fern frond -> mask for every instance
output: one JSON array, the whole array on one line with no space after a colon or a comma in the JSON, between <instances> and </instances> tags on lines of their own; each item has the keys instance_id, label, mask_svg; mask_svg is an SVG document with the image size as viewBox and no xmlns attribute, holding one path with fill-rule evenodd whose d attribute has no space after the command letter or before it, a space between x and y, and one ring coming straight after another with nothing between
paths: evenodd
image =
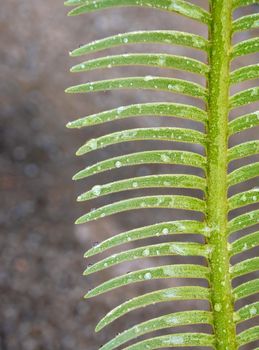
<instances>
[{"instance_id":1,"label":"fern frond","mask_svg":"<svg viewBox=\"0 0 259 350\"><path fill-rule=\"evenodd\" d=\"M178 95L191 97L190 105L173 102L152 102L127 105L75 119L66 126L74 128L103 125L110 122L139 117L158 118L167 117L166 121L180 119L197 123L197 128L168 126L158 127L141 127L108 132L86 141L75 153L80 156L113 146L126 143L131 145L136 141L151 141L157 145L165 141L168 149L154 149L119 155L91 163L74 176L74 180L84 179L101 173L126 167L150 164L170 165L171 173L141 176L129 176L125 179L112 179L103 184L98 183L77 197L77 201L82 202L126 191L130 196L136 190L192 189L192 193L174 194L138 195L101 206L81 216L75 223L80 224L112 215L143 209L162 209L185 210L187 215L198 214L201 219L167 221L136 228L110 237L90 248L85 254L86 259L118 247L118 251L98 260L86 268L83 275L90 275L123 263L140 262L146 259L151 263L163 257L199 258L200 263L176 263L147 267L118 275L97 285L86 294L85 298L97 296L131 284L156 280L184 279L186 285L155 290L124 301L107 313L98 323L96 332L131 312L153 305L181 300L202 300L209 309L186 310L153 317L132 326L101 346L101 350L110 350L123 346L125 350L140 350L190 346L207 347L219 350L236 350L259 339L259 327L247 325L240 333L237 325L258 316L259 303L252 301L238 308L236 302L259 293L259 280L249 275L259 270L259 258L253 256L254 248L259 247L259 231L255 228L259 221L259 210L255 206L259 201L259 191L258 187L238 189L239 185L259 177L259 162L255 160L259 153L259 140L244 140L229 147L229 142L241 133L259 126L259 111L251 111L229 120L229 113L259 101L259 87L247 87L246 82L259 78L259 65L251 63L231 71L231 65L237 58L259 52L259 37L247 38L234 44L232 38L237 33L257 29L259 25L259 14L250 14L233 20L233 12L242 7L257 4L258 0L211 0L209 12L193 3L181 0L67 0L65 5L74 7L68 14L72 16L111 8L140 7L180 14L205 25L208 33L208 38L191 33L172 30L135 31L111 36L88 43L70 52L71 57L81 57L117 47L122 49L132 44L160 44L171 48L176 45L202 51L207 57L207 62L185 56L159 52L127 53L87 59L73 66L70 72L79 73L111 68L140 66L169 70L170 76L149 75L121 77L84 83L67 88L67 93L86 93L124 89L163 91ZM150 333L176 327L201 324L209 326L210 332L187 332L154 336ZM206 84L173 77L176 70L199 77ZM144 335L148 337L128 346L124 344ZM160 241L151 243L143 241L160 237ZM126 243L139 243L143 244L127 248ZM175 167L180 165L183 169L180 173L175 173ZM253 209L244 213L244 208L251 205ZM184 148L186 144L193 146L191 151ZM195 107L193 101L197 101L202 107ZM239 88L239 83L245 83L246 88ZM233 86L235 93L231 95L230 90ZM249 233L240 232L247 229Z\"/></svg>"}]
</instances>

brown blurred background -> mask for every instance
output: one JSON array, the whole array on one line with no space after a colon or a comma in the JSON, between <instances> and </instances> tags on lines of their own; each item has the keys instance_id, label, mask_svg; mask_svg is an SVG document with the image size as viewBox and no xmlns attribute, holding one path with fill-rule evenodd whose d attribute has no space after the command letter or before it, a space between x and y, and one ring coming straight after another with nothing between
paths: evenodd
<instances>
[{"instance_id":1,"label":"brown blurred background","mask_svg":"<svg viewBox=\"0 0 259 350\"><path fill-rule=\"evenodd\" d=\"M98 159L142 149L176 148L203 152L200 147L151 142L114 146L79 159L74 156L75 151L87 139L126 127L170 125L186 126L201 129L197 123L156 118L129 119L79 131L67 130L64 125L72 119L114 107L131 103L163 100L193 103L202 107L195 99L168 94L133 91L111 92L80 96L66 96L63 91L67 86L95 79L121 76L153 74L184 78L203 83L201 78L179 72L137 67L94 72L77 75L69 74L69 67L81 60L69 58L68 51L92 40L120 32L145 29L171 29L188 31L207 36L205 26L180 16L146 9L119 9L91 14L75 18L67 18L62 1L6 0L1 4L0 15L0 75L0 192L1 196L0 213L1 234L0 239L1 254L0 261L0 350L71 350L96 349L118 331L158 313L153 307L128 316L96 335L94 329L95 324L110 308L138 293L170 285L170 282L151 282L147 285L129 287L96 299L84 301L82 297L87 290L101 281L131 269L169 262L172 258L126 264L86 278L81 276L86 264L82 255L93 243L130 228L176 218L194 218L193 214L157 210L136 212L119 215L81 226L74 226L73 222L79 215L96 206L121 198L120 194L96 200L92 203L76 204L75 199L78 194L97 183L107 182L119 177L172 171L171 167L142 166L92 177L79 184L72 182L71 177L76 171ZM123 52L166 52L190 56L204 61L206 56L198 51L177 47L145 46L137 45L112 50L108 53ZM256 136L256 130L233 140L233 144ZM255 5L238 12L238 16L259 10ZM182 308L182 303L169 305L172 312ZM252 106L245 109L240 108L233 116L256 108ZM238 35L236 40L247 38L255 32ZM256 62L255 54L246 58L248 63ZM168 312L168 305L162 305L159 314ZM205 7L207 1L192 1ZM234 67L240 67L244 62L238 59ZM192 305L187 303L183 306L187 309ZM255 86L253 82L242 86ZM155 191L151 193L165 193L165 191ZM201 196L198 190L193 195ZM175 167L177 173L183 169ZM180 193L176 189L171 193Z\"/></svg>"}]
</instances>

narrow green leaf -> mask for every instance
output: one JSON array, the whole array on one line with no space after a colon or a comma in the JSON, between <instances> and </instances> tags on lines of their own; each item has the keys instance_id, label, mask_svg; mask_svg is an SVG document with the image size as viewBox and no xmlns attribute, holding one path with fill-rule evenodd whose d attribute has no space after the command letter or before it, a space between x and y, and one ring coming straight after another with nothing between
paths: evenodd
<instances>
[{"instance_id":1,"label":"narrow green leaf","mask_svg":"<svg viewBox=\"0 0 259 350\"><path fill-rule=\"evenodd\" d=\"M257 294L259 293L259 279L254 279L247 282L243 283L237 287L233 289L233 294L235 301L245 298L252 295Z\"/></svg>"},{"instance_id":2,"label":"narrow green leaf","mask_svg":"<svg viewBox=\"0 0 259 350\"><path fill-rule=\"evenodd\" d=\"M139 65L156 67L170 69L175 69L182 70L202 75L206 75L209 69L207 65L197 60L187 57L164 54L151 54L148 53L144 54L125 54L121 55L109 56L104 57L86 61L80 64L76 65L71 68L71 72L82 72L96 69L117 67L120 66L130 66Z\"/></svg>"},{"instance_id":3,"label":"narrow green leaf","mask_svg":"<svg viewBox=\"0 0 259 350\"><path fill-rule=\"evenodd\" d=\"M91 190L84 193L80 195L77 199L77 201L84 201L101 196L128 190L134 190L146 188L188 188L199 189L205 191L206 187L206 183L205 179L197 176L191 175L184 175L178 174L174 175L168 174L169 175L152 175L121 180L106 184L102 185L95 185Z\"/></svg>"},{"instance_id":4,"label":"narrow green leaf","mask_svg":"<svg viewBox=\"0 0 259 350\"><path fill-rule=\"evenodd\" d=\"M257 203L259 200L259 188L255 188L253 189L236 194L229 198L228 203L229 210L231 210L242 207L248 205Z\"/></svg>"},{"instance_id":5,"label":"narrow green leaf","mask_svg":"<svg viewBox=\"0 0 259 350\"><path fill-rule=\"evenodd\" d=\"M205 168L205 158L198 154L192 152L182 151L178 151L162 150L160 151L149 151L141 152L120 156L96 163L96 164L89 166L77 173L73 178L74 180L78 180L86 177L92 175L105 171L122 167L126 166L144 164L175 164L191 166L196 167L203 169Z\"/></svg>"},{"instance_id":6,"label":"narrow green leaf","mask_svg":"<svg viewBox=\"0 0 259 350\"><path fill-rule=\"evenodd\" d=\"M243 7L255 4L258 4L258 0L233 0L233 9L240 8L238 7Z\"/></svg>"},{"instance_id":7,"label":"narrow green leaf","mask_svg":"<svg viewBox=\"0 0 259 350\"><path fill-rule=\"evenodd\" d=\"M249 227L253 226L257 224L259 219L259 210L255 210L238 216L228 222L228 230L230 234Z\"/></svg>"},{"instance_id":8,"label":"narrow green leaf","mask_svg":"<svg viewBox=\"0 0 259 350\"><path fill-rule=\"evenodd\" d=\"M238 239L232 243L230 251L231 256L244 252L255 247L259 246L259 231L249 234L245 235L245 236Z\"/></svg>"},{"instance_id":9,"label":"narrow green leaf","mask_svg":"<svg viewBox=\"0 0 259 350\"><path fill-rule=\"evenodd\" d=\"M98 295L129 284L134 283L151 280L170 278L186 278L209 279L209 270L206 266L187 264L178 264L176 265L169 265L151 268L147 268L142 270L135 271L109 280L89 291L85 297L88 298Z\"/></svg>"},{"instance_id":10,"label":"narrow green leaf","mask_svg":"<svg viewBox=\"0 0 259 350\"><path fill-rule=\"evenodd\" d=\"M257 163L253 163L243 166L242 167L231 172L228 176L228 185L229 187L246 181L254 178L259 176L259 162L255 162Z\"/></svg>"},{"instance_id":11,"label":"narrow green leaf","mask_svg":"<svg viewBox=\"0 0 259 350\"><path fill-rule=\"evenodd\" d=\"M143 209L152 208L171 208L187 210L191 210L203 212L205 211L205 201L201 200L194 197L187 196L167 195L159 195L155 196L150 196L138 197L124 200L113 203L91 211L88 213L80 217L76 222L76 224L80 224L101 218L118 213L131 210Z\"/></svg>"},{"instance_id":12,"label":"narrow green leaf","mask_svg":"<svg viewBox=\"0 0 259 350\"><path fill-rule=\"evenodd\" d=\"M84 93L93 92L114 90L121 89L144 89L160 91L167 91L169 92L187 95L205 100L207 99L207 90L200 85L199 84L179 79L166 78L154 76L147 76L145 77L135 77L121 78L106 80L98 81L77 85L66 89L66 93Z\"/></svg>"},{"instance_id":13,"label":"narrow green leaf","mask_svg":"<svg viewBox=\"0 0 259 350\"><path fill-rule=\"evenodd\" d=\"M241 82L259 78L259 64L253 64L255 65L251 65L245 66L233 71L230 76L230 83L232 84L236 84Z\"/></svg>"},{"instance_id":14,"label":"narrow green leaf","mask_svg":"<svg viewBox=\"0 0 259 350\"><path fill-rule=\"evenodd\" d=\"M175 287L159 290L142 295L131 299L118 306L112 310L102 319L101 319L96 328L96 331L99 331L106 326L113 322L117 319L130 312L134 310L152 305L163 302L175 301L180 300L203 300L210 301L210 292L208 288L201 287L197 286L184 286L182 287Z\"/></svg>"},{"instance_id":15,"label":"narrow green leaf","mask_svg":"<svg viewBox=\"0 0 259 350\"><path fill-rule=\"evenodd\" d=\"M172 103L162 103L158 102L156 103L138 104L126 106L122 106L118 108L87 116L68 123L67 126L69 128L80 128L82 127L96 125L116 120L125 119L129 117L149 116L156 117L175 117L189 119L199 122L203 123L207 123L207 116L206 112L196 107L188 105Z\"/></svg>"},{"instance_id":16,"label":"narrow green leaf","mask_svg":"<svg viewBox=\"0 0 259 350\"><path fill-rule=\"evenodd\" d=\"M259 87L255 87L236 93L235 95L231 96L230 101L230 108L233 109L242 106L252 103L257 102L259 99Z\"/></svg>"},{"instance_id":17,"label":"narrow green leaf","mask_svg":"<svg viewBox=\"0 0 259 350\"><path fill-rule=\"evenodd\" d=\"M132 129L120 131L105 135L96 139L92 139L85 143L76 153L78 155L82 155L86 153L90 152L94 150L104 148L108 146L124 142L140 141L145 140L171 141L194 143L206 146L206 138L204 134L198 131L190 129L179 128L161 127L157 128L142 128Z\"/></svg>"},{"instance_id":18,"label":"narrow green leaf","mask_svg":"<svg viewBox=\"0 0 259 350\"><path fill-rule=\"evenodd\" d=\"M82 5L69 12L68 15L72 16L100 10L109 8L120 7L127 7L131 6L142 7L148 7L164 11L175 12L206 24L210 24L210 14L202 8L198 6L183 0L174 0L173 2L170 0L141 0L141 2L137 0L98 0L91 3L85 0L69 0L64 3L68 6Z\"/></svg>"},{"instance_id":19,"label":"narrow green leaf","mask_svg":"<svg viewBox=\"0 0 259 350\"><path fill-rule=\"evenodd\" d=\"M252 14L239 18L233 22L233 32L236 32L245 31L259 27L259 14L257 13L253 14Z\"/></svg>"},{"instance_id":20,"label":"narrow green leaf","mask_svg":"<svg viewBox=\"0 0 259 350\"><path fill-rule=\"evenodd\" d=\"M166 235L185 234L199 234L206 235L206 231L204 229L204 225L202 222L190 220L178 220L180 221L165 222L143 227L124 232L120 234L111 237L98 244L95 245L85 253L84 257L89 257L103 252L114 247L133 241L145 239L151 237L158 237Z\"/></svg>"},{"instance_id":21,"label":"narrow green leaf","mask_svg":"<svg viewBox=\"0 0 259 350\"><path fill-rule=\"evenodd\" d=\"M91 42L76 49L69 54L72 56L79 56L100 51L106 49L112 48L117 46L124 45L140 43L154 43L172 45L178 45L190 47L202 50L207 51L209 47L208 41L204 38L198 35L183 32L175 31L168 31L163 30L159 31L142 31L130 32L122 34L119 34L102 39Z\"/></svg>"},{"instance_id":22,"label":"narrow green leaf","mask_svg":"<svg viewBox=\"0 0 259 350\"><path fill-rule=\"evenodd\" d=\"M259 302L256 302L246 305L238 310L235 314L234 316L237 323L241 323L242 322L253 318L257 316L259 316Z\"/></svg>"},{"instance_id":23,"label":"narrow green leaf","mask_svg":"<svg viewBox=\"0 0 259 350\"><path fill-rule=\"evenodd\" d=\"M254 127L259 126L259 111L258 111L242 116L241 116L233 120L229 123L229 135L233 135L234 134L248 129Z\"/></svg>"},{"instance_id":24,"label":"narrow green leaf","mask_svg":"<svg viewBox=\"0 0 259 350\"><path fill-rule=\"evenodd\" d=\"M168 328L181 326L185 325L204 324L212 324L212 314L207 311L194 310L196 311L189 311L173 313L166 315L153 319L147 321L139 324L129 329L118 335L110 341L101 347L101 350L112 350L123 344L144 334L155 331Z\"/></svg>"},{"instance_id":25,"label":"narrow green leaf","mask_svg":"<svg viewBox=\"0 0 259 350\"><path fill-rule=\"evenodd\" d=\"M255 257L255 258L248 259L243 261L236 264L230 268L232 278L234 278L248 274L259 270L259 257Z\"/></svg>"},{"instance_id":26,"label":"narrow green leaf","mask_svg":"<svg viewBox=\"0 0 259 350\"><path fill-rule=\"evenodd\" d=\"M259 153L259 140L251 140L253 141L244 142L233 147L228 150L228 162L230 162L234 160L239 159L250 156L255 155Z\"/></svg>"},{"instance_id":27,"label":"narrow green leaf","mask_svg":"<svg viewBox=\"0 0 259 350\"><path fill-rule=\"evenodd\" d=\"M162 336L141 341L124 349L125 350L132 350L151 349L149 350L156 349L172 347L182 347L191 346L193 347L200 346L198 347L207 346L211 347L215 349L215 343L214 336L209 334L201 333L181 333L177 334L173 334Z\"/></svg>"},{"instance_id":28,"label":"narrow green leaf","mask_svg":"<svg viewBox=\"0 0 259 350\"><path fill-rule=\"evenodd\" d=\"M237 342L239 346L245 345L249 343L254 341L259 340L259 326L254 326L256 327L252 327L248 329L247 329L241 333L237 335Z\"/></svg>"},{"instance_id":29,"label":"narrow green leaf","mask_svg":"<svg viewBox=\"0 0 259 350\"><path fill-rule=\"evenodd\" d=\"M135 248L122 252L114 254L92 265L88 266L84 273L85 276L105 269L110 267L124 262L128 262L133 260L153 257L170 256L176 255L183 256L197 256L208 257L210 250L209 246L202 244L187 242L175 242L171 243L162 243Z\"/></svg>"},{"instance_id":30,"label":"narrow green leaf","mask_svg":"<svg viewBox=\"0 0 259 350\"><path fill-rule=\"evenodd\" d=\"M256 38L252 38L238 43L233 46L232 56L232 60L233 59L237 57L255 53L257 53L259 49L259 39L257 36Z\"/></svg>"}]
</instances>

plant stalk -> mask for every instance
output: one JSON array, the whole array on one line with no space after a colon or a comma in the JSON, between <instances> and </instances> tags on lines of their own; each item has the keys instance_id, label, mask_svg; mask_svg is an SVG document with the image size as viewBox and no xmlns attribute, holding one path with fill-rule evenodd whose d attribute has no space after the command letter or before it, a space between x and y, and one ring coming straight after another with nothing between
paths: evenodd
<instances>
[{"instance_id":1,"label":"plant stalk","mask_svg":"<svg viewBox=\"0 0 259 350\"><path fill-rule=\"evenodd\" d=\"M228 217L227 194L227 172L228 164L227 160L228 138L229 91L231 36L232 8L232 0L212 0L211 7L212 21L209 36L210 36L211 48L209 56L209 63L211 70L209 74L208 85L209 94L208 105L208 113L209 117L208 128L208 147L207 151L208 161L207 175L208 183L207 201L208 205L207 210L207 223L210 230L210 236L208 242L212 248L209 264L211 269L211 293L214 317L215 345L218 350L237 350L235 324L233 318L233 302L230 271L230 259L228 249L228 240L227 225Z\"/></svg>"}]
</instances>

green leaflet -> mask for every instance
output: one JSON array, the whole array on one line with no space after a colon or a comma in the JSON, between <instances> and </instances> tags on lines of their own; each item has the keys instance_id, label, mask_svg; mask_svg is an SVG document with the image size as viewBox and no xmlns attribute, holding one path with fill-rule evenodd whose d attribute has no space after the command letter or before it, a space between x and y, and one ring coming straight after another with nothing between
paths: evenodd
<instances>
[{"instance_id":1,"label":"green leaflet","mask_svg":"<svg viewBox=\"0 0 259 350\"><path fill-rule=\"evenodd\" d=\"M91 2L84 0L69 0L64 3L68 6L78 5L82 5L69 12L69 15L79 15L84 13L89 12L95 11L107 8L129 6L134 6L149 7L171 12L176 12L183 15L200 21L207 24L210 22L210 15L206 11L199 7L186 1L182 0L174 0L173 2L170 0L140 0L142 1L134 0L102 0Z\"/></svg>"},{"instance_id":2,"label":"green leaflet","mask_svg":"<svg viewBox=\"0 0 259 350\"><path fill-rule=\"evenodd\" d=\"M109 56L86 61L71 68L71 72L81 72L93 70L95 69L110 68L121 66L131 66L138 65L156 67L170 69L175 69L187 71L198 74L204 75L208 73L208 66L201 62L194 59L189 58L181 56L177 56L165 54L122 54L124 55Z\"/></svg>"},{"instance_id":3,"label":"green leaflet","mask_svg":"<svg viewBox=\"0 0 259 350\"><path fill-rule=\"evenodd\" d=\"M112 133L114 134L108 134L99 138L90 140L79 149L76 154L78 155L82 155L91 151L106 147L112 145L124 142L135 141L147 140L168 141L175 141L182 142L195 143L200 144L204 146L206 145L206 139L203 133L189 129L177 128L143 128L139 129L133 129Z\"/></svg>"},{"instance_id":4,"label":"green leaflet","mask_svg":"<svg viewBox=\"0 0 259 350\"><path fill-rule=\"evenodd\" d=\"M136 105L122 106L118 108L96 114L81 118L67 124L67 128L79 128L87 126L97 125L108 122L116 120L124 119L130 117L149 116L160 117L164 116L171 117L175 117L188 119L203 123L206 123L207 119L207 115L206 112L196 107L181 104L171 103L161 103L157 103L137 104Z\"/></svg>"},{"instance_id":5,"label":"green leaflet","mask_svg":"<svg viewBox=\"0 0 259 350\"><path fill-rule=\"evenodd\" d=\"M259 100L259 88L257 87L253 87L255 88L251 88L238 93L234 95L230 98L230 108L232 109L249 104L255 102Z\"/></svg>"},{"instance_id":6,"label":"green leaflet","mask_svg":"<svg viewBox=\"0 0 259 350\"><path fill-rule=\"evenodd\" d=\"M172 175L153 175L133 178L114 182L103 185L95 185L91 190L84 193L80 195L77 199L79 201L85 201L96 197L103 196L113 193L129 190L134 190L146 188L168 188L172 187L179 188L190 188L199 189L204 191L206 186L205 180L206 179L191 175Z\"/></svg>"},{"instance_id":7,"label":"green leaflet","mask_svg":"<svg viewBox=\"0 0 259 350\"><path fill-rule=\"evenodd\" d=\"M106 39L97 40L91 43L82 46L76 49L69 54L72 56L79 56L96 52L103 50L112 48L117 46L141 43L141 44L154 43L172 45L182 45L187 47L191 47L197 49L207 51L209 47L208 41L202 37L197 35L183 32L175 31L139 31L135 32L129 32L124 34L120 34L105 38Z\"/></svg>"},{"instance_id":8,"label":"green leaflet","mask_svg":"<svg viewBox=\"0 0 259 350\"><path fill-rule=\"evenodd\" d=\"M257 37L258 38L254 38L243 41L233 46L232 57L233 59L238 57L250 54L257 53L259 49L259 38Z\"/></svg>"},{"instance_id":9,"label":"green leaflet","mask_svg":"<svg viewBox=\"0 0 259 350\"><path fill-rule=\"evenodd\" d=\"M234 299L237 300L245 298L251 295L258 294L259 292L259 279L256 279L243 283L234 289L233 292Z\"/></svg>"},{"instance_id":10,"label":"green leaflet","mask_svg":"<svg viewBox=\"0 0 259 350\"><path fill-rule=\"evenodd\" d=\"M259 244L259 232L253 232L255 233L248 234L245 236L241 238L236 240L231 246L230 253L231 255L235 255L241 253L258 246Z\"/></svg>"},{"instance_id":11,"label":"green leaflet","mask_svg":"<svg viewBox=\"0 0 259 350\"><path fill-rule=\"evenodd\" d=\"M255 317L259 315L259 302L254 302L254 303L246 305L238 310L235 315L236 322L239 323L250 319Z\"/></svg>"},{"instance_id":12,"label":"green leaflet","mask_svg":"<svg viewBox=\"0 0 259 350\"><path fill-rule=\"evenodd\" d=\"M245 142L236 146L233 147L228 150L228 160L229 162L234 160L239 159L250 156L255 155L259 153L259 140L255 140L253 141Z\"/></svg>"},{"instance_id":13,"label":"green leaflet","mask_svg":"<svg viewBox=\"0 0 259 350\"><path fill-rule=\"evenodd\" d=\"M238 231L252 226L257 224L259 219L259 210L255 210L238 216L230 221L229 221L228 225L228 229L229 233L237 232Z\"/></svg>"},{"instance_id":14,"label":"green leaflet","mask_svg":"<svg viewBox=\"0 0 259 350\"><path fill-rule=\"evenodd\" d=\"M88 292L86 296L87 298L95 296L126 285L133 283L138 283L138 282L156 279L177 278L188 278L209 279L209 269L206 267L198 265L184 264L183 265L179 264L180 265L170 265L144 269L128 273L128 274L117 277L110 280L101 284Z\"/></svg>"},{"instance_id":15,"label":"green leaflet","mask_svg":"<svg viewBox=\"0 0 259 350\"><path fill-rule=\"evenodd\" d=\"M126 342L144 334L158 330L163 329L185 325L192 324L212 324L212 315L210 312L197 310L195 311L182 312L174 313L170 314L144 322L133 327L116 336L115 338L100 348L103 350L111 350L121 345Z\"/></svg>"},{"instance_id":16,"label":"green leaflet","mask_svg":"<svg viewBox=\"0 0 259 350\"><path fill-rule=\"evenodd\" d=\"M77 219L76 224L80 224L108 216L114 214L126 211L138 209L159 208L171 208L187 210L192 210L201 212L205 212L205 202L201 200L194 197L173 195L169 196L163 195L156 196L148 196L133 198L116 202L91 211Z\"/></svg>"},{"instance_id":17,"label":"green leaflet","mask_svg":"<svg viewBox=\"0 0 259 350\"><path fill-rule=\"evenodd\" d=\"M230 76L230 80L231 84L234 84L249 80L256 79L259 77L259 64L253 64L255 65L246 66L238 69L232 72Z\"/></svg>"},{"instance_id":18,"label":"green leaflet","mask_svg":"<svg viewBox=\"0 0 259 350\"><path fill-rule=\"evenodd\" d=\"M259 112L253 112L255 113L248 114L237 118L233 120L229 123L229 135L233 135L234 134L248 129L254 127L259 126Z\"/></svg>"},{"instance_id":19,"label":"green leaflet","mask_svg":"<svg viewBox=\"0 0 259 350\"><path fill-rule=\"evenodd\" d=\"M127 313L140 308L146 307L153 304L157 303L173 301L182 300L203 300L210 301L210 294L208 289L203 287L194 286L188 287L176 287L160 290L142 295L131 299L121 304L112 310L102 319L101 319L96 328L97 331L99 331L104 327L113 322Z\"/></svg>"},{"instance_id":20,"label":"green leaflet","mask_svg":"<svg viewBox=\"0 0 259 350\"><path fill-rule=\"evenodd\" d=\"M256 188L254 189L243 192L240 193L229 198L228 202L229 208L229 210L231 210L244 206L257 203L259 200L259 189Z\"/></svg>"},{"instance_id":21,"label":"green leaflet","mask_svg":"<svg viewBox=\"0 0 259 350\"><path fill-rule=\"evenodd\" d=\"M206 231L203 223L197 221L187 220L178 220L180 221L166 222L160 223L152 225L121 233L101 242L94 246L85 253L85 257L89 257L101 253L106 250L122 244L137 240L140 240L151 237L158 237L166 235L173 235L182 233L191 234L201 234L205 235L209 233Z\"/></svg>"},{"instance_id":22,"label":"green leaflet","mask_svg":"<svg viewBox=\"0 0 259 350\"><path fill-rule=\"evenodd\" d=\"M234 278L245 275L258 270L259 268L259 258L257 257L255 258L248 259L246 260L241 261L243 262L238 263L232 267L230 269L232 277L233 278Z\"/></svg>"},{"instance_id":23,"label":"green leaflet","mask_svg":"<svg viewBox=\"0 0 259 350\"><path fill-rule=\"evenodd\" d=\"M257 163L254 163L243 166L236 170L231 172L228 176L227 179L228 186L232 186L251 179L258 177L259 171L259 162L255 162Z\"/></svg>"},{"instance_id":24,"label":"green leaflet","mask_svg":"<svg viewBox=\"0 0 259 350\"><path fill-rule=\"evenodd\" d=\"M99 162L82 170L76 174L73 178L74 180L78 180L101 172L126 166L142 164L175 164L191 166L200 168L204 170L205 161L204 157L198 154L192 152L182 151L177 151L163 150L161 151L150 151L135 153L123 156L119 156L111 159Z\"/></svg>"},{"instance_id":25,"label":"green leaflet","mask_svg":"<svg viewBox=\"0 0 259 350\"><path fill-rule=\"evenodd\" d=\"M77 150L76 155L89 154L93 162L77 173L72 179L77 180L124 167L152 164L171 165L167 174L153 174L122 179L111 178L86 190L76 199L81 202L125 191L130 197L92 210L79 218L76 223L84 223L111 215L142 209L160 208L186 210L187 214L196 211L202 214L202 221L188 220L175 220L156 223L113 235L96 244L85 253L86 258L117 248L122 248L96 261L85 270L84 274L89 275L124 262L141 261L157 261L162 256L200 257L205 261L204 265L187 263L145 268L121 274L98 285L87 293L86 299L134 283L163 279L187 279L187 285L152 291L122 302L103 317L96 326L96 332L132 311L163 302L172 302L180 300L205 300L211 310L190 310L155 316L120 333L102 346L102 350L110 350L123 346L125 350L137 350L179 347L207 347L219 350L233 350L259 339L259 326L252 327L244 323L246 329L240 332L236 325L258 316L259 302L253 302L236 309L236 301L259 293L259 279L251 279L250 274L259 270L259 257L247 258L246 253L252 254L259 245L259 232L254 226L258 224L259 210L255 205L259 203L259 187L240 190L238 185L259 177L259 162L253 161L259 152L259 140L243 140L246 136L245 131L259 126L258 111L253 111L254 103L259 101L259 87L235 86L259 78L259 64L244 65L232 71L232 61L243 56L257 53L259 49L259 37L248 37L248 31L258 28L259 14L253 13L233 19L233 12L241 7L258 4L258 0L211 0L209 12L191 2L180 0L68 0L65 4L74 8L68 14L75 15L118 7L142 7L177 13L198 21L208 26L204 36L173 30L158 30L136 31L114 35L85 44L69 53L73 57L99 53L101 54L73 66L70 71L78 73L110 68L140 66L169 69L169 76L133 76L89 82L67 88L67 93L83 93L122 89L154 90L189 96L200 100L202 107L167 101L131 104L85 116L68 123L68 128L82 128L88 126L100 126L101 136L88 140ZM94 159L93 151L116 145L120 151L122 142L157 141L145 145L159 145L167 141L167 150L139 150L135 153L125 154L99 161ZM167 117L168 126L154 127L144 125L128 129L123 128L114 132L105 132L105 123L138 117L159 118ZM166 53L144 51L143 53L128 52L103 56L102 51L118 47L122 50L132 44L141 44L145 49L152 43L161 45L171 50ZM178 326L184 327L189 324L206 324L211 326L211 334L199 332L149 336L149 333ZM207 55L206 63L190 57L172 54L175 45L201 50ZM200 75L207 83L198 84L184 79L175 79L175 69ZM173 125L175 118L190 120L202 124L204 129L180 128ZM249 105L250 111L230 121L230 111ZM134 197L134 190L163 191L163 194ZM196 190L187 195L164 194L171 188ZM185 173L185 166L179 175L176 165L188 166L188 171L199 170L199 175ZM239 32L246 32L243 40L234 44L235 36ZM193 151L185 151L184 143L195 144ZM203 278L208 284L207 288L194 284ZM250 211L240 214L238 209L252 205ZM148 337L135 343L125 344L143 335ZM231 138L244 131L238 143ZM136 246L121 246L132 242L143 243ZM196 235L204 240L196 244ZM249 228L249 232L242 235L240 231ZM232 86L237 92L231 95L230 90ZM233 288L233 279L240 284ZM236 169L230 171L233 161ZM238 163L245 158L247 163ZM155 242L144 242L148 238ZM230 220L228 214L235 217ZM234 141L235 146L228 146ZM244 276L246 281L238 278Z\"/></svg>"},{"instance_id":26,"label":"green leaflet","mask_svg":"<svg viewBox=\"0 0 259 350\"><path fill-rule=\"evenodd\" d=\"M142 341L124 349L127 350L138 350L146 348L151 349L155 349L169 347L197 346L210 346L214 348L215 341L213 336L208 334L200 333L181 333L179 334L173 334L165 336L158 337ZM240 344L242 341L240 339Z\"/></svg>"},{"instance_id":27,"label":"green leaflet","mask_svg":"<svg viewBox=\"0 0 259 350\"><path fill-rule=\"evenodd\" d=\"M233 4L232 5L233 9L236 9L240 7L248 6L253 4L257 4L258 2L258 0L233 0Z\"/></svg>"},{"instance_id":28,"label":"green leaflet","mask_svg":"<svg viewBox=\"0 0 259 350\"><path fill-rule=\"evenodd\" d=\"M233 22L233 31L235 32L244 31L252 29L257 28L259 27L259 14L254 14L250 15L244 16L240 18Z\"/></svg>"},{"instance_id":29,"label":"green leaflet","mask_svg":"<svg viewBox=\"0 0 259 350\"><path fill-rule=\"evenodd\" d=\"M198 84L179 79L175 79L165 78L153 76L147 76L145 77L137 77L121 78L94 82L82 84L68 88L66 91L68 93L83 93L92 92L113 90L120 89L144 89L170 92L179 93L187 95L205 100L207 99L207 93L205 88ZM240 99L245 99L241 95ZM253 94L251 90L250 95Z\"/></svg>"},{"instance_id":30,"label":"green leaflet","mask_svg":"<svg viewBox=\"0 0 259 350\"><path fill-rule=\"evenodd\" d=\"M210 249L209 248L197 243L164 243L152 245L148 245L143 247L136 248L119 253L115 254L96 263L90 266L84 271L84 275L88 275L93 273L110 267L123 262L130 261L138 259L150 257L169 256L175 255L184 256L199 256L208 257Z\"/></svg>"},{"instance_id":31,"label":"green leaflet","mask_svg":"<svg viewBox=\"0 0 259 350\"><path fill-rule=\"evenodd\" d=\"M254 326L256 327L252 327L244 331L237 336L237 341L239 346L246 344L247 344L254 341L259 339L259 326Z\"/></svg>"}]
</instances>

